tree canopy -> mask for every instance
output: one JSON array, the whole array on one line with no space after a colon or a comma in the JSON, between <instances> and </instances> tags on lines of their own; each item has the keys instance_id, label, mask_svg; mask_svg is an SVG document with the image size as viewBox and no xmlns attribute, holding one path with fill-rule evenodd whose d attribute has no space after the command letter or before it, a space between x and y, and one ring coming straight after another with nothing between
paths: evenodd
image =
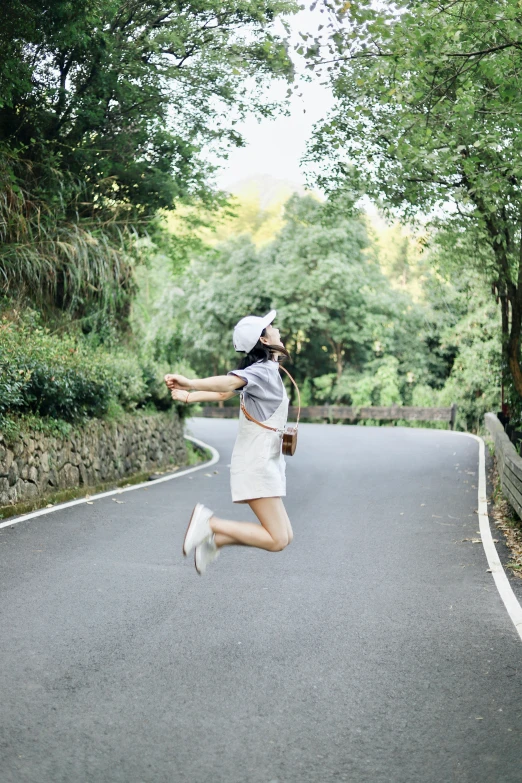
<instances>
[{"instance_id":1,"label":"tree canopy","mask_svg":"<svg viewBox=\"0 0 522 783\"><path fill-rule=\"evenodd\" d=\"M68 0L5 0L0 10L0 176L1 180L0 227L3 242L0 267L6 290L20 287L51 290L58 304L72 301L65 291L73 292L76 305L112 284L116 298L130 288L129 254L136 248L132 235L158 229L150 224L158 210L189 202L210 206L224 199L212 186L212 169L202 152L203 148L243 143L235 125L247 110L267 115L275 108L262 91L271 78L292 79L292 67L284 39L273 32L274 19L296 9L291 0L276 0L266 3L237 0L167 3L162 0L94 0L77 4ZM77 269L83 269L82 285L78 280Z\"/></svg>"},{"instance_id":2,"label":"tree canopy","mask_svg":"<svg viewBox=\"0 0 522 783\"><path fill-rule=\"evenodd\" d=\"M196 374L218 374L228 371L238 360L230 342L233 325L247 313L263 313L275 307L282 336L292 355L292 370L304 387L304 398L309 402L341 402L363 404L411 403L415 388L430 388L433 395L444 386L458 352L452 339L442 336L468 309L461 302L452 321L446 311L447 293L442 282L432 295L441 308L414 301L410 293L383 273L376 243L369 237L364 216L340 214L311 196L293 196L286 205L284 226L271 242L257 248L248 234L239 235L196 256L185 275L167 284L160 257L150 272L133 309L134 317L146 334L146 349L159 359L189 363ZM144 291L154 291L145 302Z\"/></svg>"},{"instance_id":3,"label":"tree canopy","mask_svg":"<svg viewBox=\"0 0 522 783\"><path fill-rule=\"evenodd\" d=\"M461 258L461 264L479 265L487 275L502 305L505 359L518 395L522 395L522 372L520 366L520 342L522 315L522 136L520 130L522 95L519 88L522 41L520 3L509 0L494 3L478 0L412 0L390 5L361 0L345 4L338 12L338 24L330 40L329 69L337 104L330 118L317 131L311 154L322 168L321 181L326 188L349 190L355 197L364 191L405 217L428 213L451 229L454 243L475 236L474 250Z\"/></svg>"}]
</instances>

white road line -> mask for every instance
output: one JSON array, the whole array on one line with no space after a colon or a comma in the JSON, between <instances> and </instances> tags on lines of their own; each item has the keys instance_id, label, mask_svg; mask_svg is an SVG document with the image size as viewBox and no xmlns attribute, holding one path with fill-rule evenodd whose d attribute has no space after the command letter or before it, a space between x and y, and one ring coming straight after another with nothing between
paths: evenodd
<instances>
[{"instance_id":1,"label":"white road line","mask_svg":"<svg viewBox=\"0 0 522 783\"><path fill-rule=\"evenodd\" d=\"M492 537L488 515L486 489L485 454L485 448L484 441L476 436L472 436L479 442L479 468L478 501L479 524L483 546L497 588L512 621L521 639L522 639L522 607L514 593L500 560Z\"/></svg>"},{"instance_id":2,"label":"white road line","mask_svg":"<svg viewBox=\"0 0 522 783\"><path fill-rule=\"evenodd\" d=\"M522 641L522 607L514 593L505 571L501 563L491 533L487 504L485 458L485 445L483 439L470 433L440 431L456 435L464 435L478 441L479 447L478 509L479 525L482 542L488 563L498 591L502 600L519 636Z\"/></svg>"},{"instance_id":3,"label":"white road line","mask_svg":"<svg viewBox=\"0 0 522 783\"><path fill-rule=\"evenodd\" d=\"M211 452L212 456L210 460L199 465L149 481L122 488L118 488L97 494L67 502L48 508L41 509L21 516L12 518L0 524L0 528L10 527L20 522L25 521L78 505L114 495L148 487L178 478L202 469L210 467L218 462L220 458L219 452L213 447L194 437L185 435L185 439L189 440L203 447Z\"/></svg>"}]
</instances>

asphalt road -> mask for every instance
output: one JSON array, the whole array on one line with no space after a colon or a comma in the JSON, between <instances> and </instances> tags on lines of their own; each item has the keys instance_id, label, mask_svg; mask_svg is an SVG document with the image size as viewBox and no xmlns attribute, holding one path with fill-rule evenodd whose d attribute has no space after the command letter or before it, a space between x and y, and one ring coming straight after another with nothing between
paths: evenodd
<instances>
[{"instance_id":1,"label":"asphalt road","mask_svg":"<svg viewBox=\"0 0 522 783\"><path fill-rule=\"evenodd\" d=\"M462 540L476 537L478 443L463 435L428 430L310 425L301 427L298 453L288 461L288 509L296 534L292 546L277 555L238 547L224 551L202 579L195 573L192 560L181 558L181 541L193 503L200 499L224 517L250 519L250 510L230 503L228 469L236 422L193 419L189 430L219 449L222 461L210 469L145 489L64 510L0 530L1 603L0 783L511 783L522 782L522 646L496 590L481 545Z\"/></svg>"}]
</instances>

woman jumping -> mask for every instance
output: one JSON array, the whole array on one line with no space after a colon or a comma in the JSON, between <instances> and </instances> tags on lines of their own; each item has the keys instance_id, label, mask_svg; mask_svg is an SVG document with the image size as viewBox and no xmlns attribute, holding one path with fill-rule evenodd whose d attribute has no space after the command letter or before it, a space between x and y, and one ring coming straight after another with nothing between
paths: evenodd
<instances>
[{"instance_id":1,"label":"woman jumping","mask_svg":"<svg viewBox=\"0 0 522 783\"><path fill-rule=\"evenodd\" d=\"M239 429L231 460L231 482L232 500L236 503L248 503L261 524L231 521L217 517L211 510L199 503L194 508L183 542L183 552L185 556L195 547L195 566L198 573L203 574L209 564L218 556L220 548L227 545L244 545L275 552L283 550L293 539L292 527L282 500L286 493L285 459L282 453L281 434L287 420L289 402L279 371L279 357L290 356L281 342L279 330L272 325L277 312L273 310L264 317L248 316L240 320L233 330L234 350L246 353L238 368L223 376L191 380L181 375L169 374L164 377L173 399L187 403L228 400L241 390L242 407L239 420Z\"/></svg>"}]
</instances>

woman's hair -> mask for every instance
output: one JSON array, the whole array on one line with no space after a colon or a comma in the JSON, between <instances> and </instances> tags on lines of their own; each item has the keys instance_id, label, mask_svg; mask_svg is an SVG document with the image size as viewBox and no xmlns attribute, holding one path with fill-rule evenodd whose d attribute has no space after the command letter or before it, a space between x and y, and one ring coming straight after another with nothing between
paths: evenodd
<instances>
[{"instance_id":1,"label":"woman's hair","mask_svg":"<svg viewBox=\"0 0 522 783\"><path fill-rule=\"evenodd\" d=\"M241 359L237 368L241 370L246 368L259 361L269 361L274 353L280 354L277 361L281 362L285 358L290 358L290 355L284 346L268 345L258 340L257 344L243 357ZM265 337L266 329L262 330L261 337Z\"/></svg>"}]
</instances>

